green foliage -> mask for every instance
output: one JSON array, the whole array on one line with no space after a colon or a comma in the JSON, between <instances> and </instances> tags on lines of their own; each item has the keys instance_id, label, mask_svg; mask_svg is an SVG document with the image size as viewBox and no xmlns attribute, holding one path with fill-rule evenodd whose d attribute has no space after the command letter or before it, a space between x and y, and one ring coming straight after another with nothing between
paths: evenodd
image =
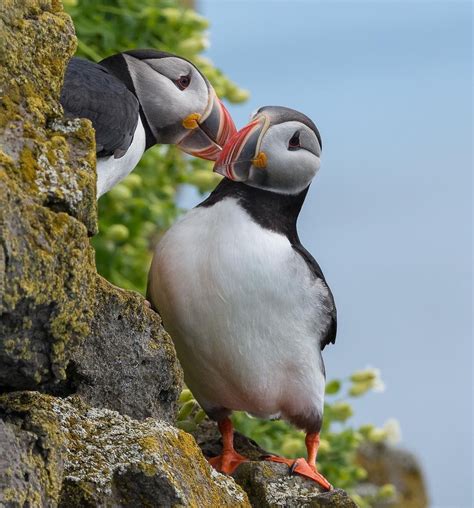
<instances>
[{"instance_id":1,"label":"green foliage","mask_svg":"<svg viewBox=\"0 0 474 508\"><path fill-rule=\"evenodd\" d=\"M358 505L362 508L367 508L379 501L393 497L393 486L385 485L372 497L362 497L355 492L354 488L366 478L367 472L356 463L356 451L364 441L379 442L398 440L398 423L389 420L381 429L369 424L355 427L349 423L353 413L353 408L349 400L374 390L378 390L383 386L377 369L368 368L356 372L346 380L332 380L327 383L323 425L318 456L318 469L332 484L351 492ZM255 441L267 451L289 458L306 457L306 451L303 432L281 420L271 421L251 417L241 411L233 414L233 421L237 430ZM184 430L189 431L195 430L204 417L202 410L194 399L190 391L186 389L181 395L179 412L177 425Z\"/></svg>"},{"instance_id":2,"label":"green foliage","mask_svg":"<svg viewBox=\"0 0 474 508\"><path fill-rule=\"evenodd\" d=\"M95 248L98 271L110 281L124 288L137 290L144 293L151 255L150 249L161 232L168 228L180 213L175 203L178 185L186 183L196 186L201 193L210 190L217 184L218 177L211 172L211 164L206 161L185 157L174 147L162 146L149 149L132 174L99 200L99 233L92 241ZM97 61L114 53L134 48L153 48L181 55L194 62L209 79L220 97L234 103L246 100L248 94L235 85L206 59L198 54L208 45L205 31L208 27L207 20L192 10L180 7L178 0L65 0L65 7L73 18L78 38L78 55Z\"/></svg>"}]
</instances>

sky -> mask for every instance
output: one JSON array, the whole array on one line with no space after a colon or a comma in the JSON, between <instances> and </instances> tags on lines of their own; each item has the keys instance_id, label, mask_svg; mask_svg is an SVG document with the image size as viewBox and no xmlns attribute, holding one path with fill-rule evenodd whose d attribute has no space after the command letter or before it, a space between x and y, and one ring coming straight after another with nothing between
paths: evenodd
<instances>
[{"instance_id":1,"label":"sky","mask_svg":"<svg viewBox=\"0 0 474 508\"><path fill-rule=\"evenodd\" d=\"M242 127L256 108L265 105L283 105L300 110L314 120L323 137L322 167L310 190L298 224L303 245L317 258L336 297L339 330L336 344L324 350L328 379L347 376L353 371L370 365L380 368L387 390L356 400L354 422L383 424L388 418L398 418L402 431L401 446L415 453L423 465L433 508L467 508L473 506L472 433L472 188L471 3L458 1L376 1L201 0L196 7L211 23L207 55L233 80L252 93L247 104L229 107L238 127ZM196 205L200 197L185 193L184 205Z\"/></svg>"}]
</instances>

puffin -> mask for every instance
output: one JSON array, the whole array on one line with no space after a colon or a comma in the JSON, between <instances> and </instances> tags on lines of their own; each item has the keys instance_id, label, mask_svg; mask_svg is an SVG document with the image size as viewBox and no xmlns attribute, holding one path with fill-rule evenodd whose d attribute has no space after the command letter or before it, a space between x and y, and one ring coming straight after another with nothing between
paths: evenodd
<instances>
[{"instance_id":1,"label":"puffin","mask_svg":"<svg viewBox=\"0 0 474 508\"><path fill-rule=\"evenodd\" d=\"M77 57L72 58L67 67L60 98L66 117L90 119L95 130L97 162L97 199L126 177L135 168L146 149L156 144L174 144L187 153L207 160L216 160L224 144L236 129L231 117L207 79L191 62L177 55L151 49L136 49L112 55L97 63Z\"/></svg>"},{"instance_id":2,"label":"puffin","mask_svg":"<svg viewBox=\"0 0 474 508\"><path fill-rule=\"evenodd\" d=\"M209 417L217 422L223 445L222 454L209 460L219 472L231 474L246 458L234 451L231 411L244 411L256 417L285 420L306 432L307 458L291 459L270 455L265 459L288 464L292 472L311 479L329 491L333 486L317 471L316 460L322 423L325 387L325 369L321 353L325 346L335 342L337 323L336 309L333 295L318 263L300 242L297 231L297 219L311 183L319 168L322 143L318 129L310 118L295 110L278 106L267 106L259 109L248 124L230 138L215 163L214 171L225 176L207 199L186 214L167 231L156 246L148 278L147 298L161 317L174 342L187 385Z\"/></svg>"}]
</instances>

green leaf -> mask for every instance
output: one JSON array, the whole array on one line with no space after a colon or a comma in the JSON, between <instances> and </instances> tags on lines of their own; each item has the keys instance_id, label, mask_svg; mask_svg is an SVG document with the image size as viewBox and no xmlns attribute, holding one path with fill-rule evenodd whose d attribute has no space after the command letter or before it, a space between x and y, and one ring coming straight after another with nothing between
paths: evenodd
<instances>
[{"instance_id":1,"label":"green leaf","mask_svg":"<svg viewBox=\"0 0 474 508\"><path fill-rule=\"evenodd\" d=\"M341 388L341 381L339 380L333 380L329 382L326 385L325 391L326 395L331 395L335 394L339 392Z\"/></svg>"}]
</instances>

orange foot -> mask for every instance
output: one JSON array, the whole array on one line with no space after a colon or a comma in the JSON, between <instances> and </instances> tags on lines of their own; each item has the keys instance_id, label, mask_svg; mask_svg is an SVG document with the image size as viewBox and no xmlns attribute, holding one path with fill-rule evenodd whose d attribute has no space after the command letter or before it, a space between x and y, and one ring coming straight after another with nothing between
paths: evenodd
<instances>
[{"instance_id":1,"label":"orange foot","mask_svg":"<svg viewBox=\"0 0 474 508\"><path fill-rule=\"evenodd\" d=\"M290 474L296 473L302 476L310 479L316 482L322 487L327 490L332 490L333 488L331 484L326 480L326 478L317 471L316 467L309 464L306 459L302 458L294 459L288 459L277 456L272 455L268 456L265 456L264 459L270 461L287 464L290 468Z\"/></svg>"},{"instance_id":2,"label":"orange foot","mask_svg":"<svg viewBox=\"0 0 474 508\"><path fill-rule=\"evenodd\" d=\"M249 460L245 457L239 454L234 450L230 451L227 451L218 456L214 457L208 459L208 462L218 471L222 473L228 474L232 474L237 468L240 464Z\"/></svg>"}]
</instances>

